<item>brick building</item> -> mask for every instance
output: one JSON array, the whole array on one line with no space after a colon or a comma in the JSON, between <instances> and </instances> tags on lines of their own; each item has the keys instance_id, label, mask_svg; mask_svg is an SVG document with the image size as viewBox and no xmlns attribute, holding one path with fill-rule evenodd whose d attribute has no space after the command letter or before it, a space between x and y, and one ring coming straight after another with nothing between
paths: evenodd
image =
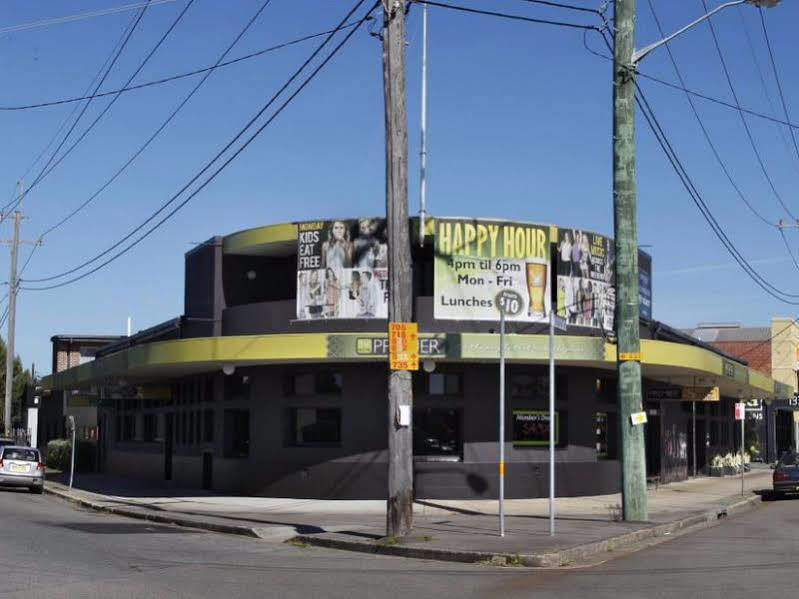
<instances>
[{"instance_id":1,"label":"brick building","mask_svg":"<svg viewBox=\"0 0 799 599\"><path fill-rule=\"evenodd\" d=\"M773 317L769 327L743 327L736 323L715 323L699 324L695 329L684 331L692 336L721 350L730 355L747 362L748 366L793 389L794 398L786 400L767 400L751 406L746 418L760 421L756 425L763 459L772 461L789 448L799 446L799 401L796 394L799 389L799 358L796 353L799 346L799 323L790 317Z\"/></svg>"},{"instance_id":2,"label":"brick building","mask_svg":"<svg viewBox=\"0 0 799 599\"><path fill-rule=\"evenodd\" d=\"M89 390L59 390L46 395L39 410L37 442L40 447L44 448L49 440L66 436L64 416L75 415L79 437L91 438L97 426L97 410L96 399ZM121 336L101 335L56 335L51 337L52 347L52 373L62 372L93 360L98 349L121 339Z\"/></svg>"}]
</instances>

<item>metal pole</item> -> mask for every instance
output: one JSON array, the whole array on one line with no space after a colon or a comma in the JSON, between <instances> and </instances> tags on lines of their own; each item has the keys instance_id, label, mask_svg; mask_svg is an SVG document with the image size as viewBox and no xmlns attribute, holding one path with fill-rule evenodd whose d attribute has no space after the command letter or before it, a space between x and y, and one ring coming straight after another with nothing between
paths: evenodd
<instances>
[{"instance_id":1,"label":"metal pole","mask_svg":"<svg viewBox=\"0 0 799 599\"><path fill-rule=\"evenodd\" d=\"M423 3L422 12L422 71L421 94L421 140L420 163L420 229L419 233L420 241L420 247L424 247L425 233L426 203L426 116L427 94L427 5Z\"/></svg>"},{"instance_id":2,"label":"metal pole","mask_svg":"<svg viewBox=\"0 0 799 599\"><path fill-rule=\"evenodd\" d=\"M555 378L554 343L554 326L555 310L550 308L549 345L549 456L549 532L550 536L554 536L555 532L555 514L554 510L555 484Z\"/></svg>"},{"instance_id":3,"label":"metal pole","mask_svg":"<svg viewBox=\"0 0 799 599\"><path fill-rule=\"evenodd\" d=\"M9 279L8 308L8 324L5 387L4 410L4 432L6 437L11 437L11 414L14 373L14 351L17 284L17 260L19 240L19 226L22 215L19 211L15 211L13 216L14 220L13 238L11 245L11 262Z\"/></svg>"},{"instance_id":4,"label":"metal pole","mask_svg":"<svg viewBox=\"0 0 799 599\"><path fill-rule=\"evenodd\" d=\"M499 516L500 536L505 537L504 514L504 489L505 467L505 387L505 313L503 309L500 313L500 352L499 393L500 397L499 414Z\"/></svg>"},{"instance_id":5,"label":"metal pole","mask_svg":"<svg viewBox=\"0 0 799 599\"><path fill-rule=\"evenodd\" d=\"M694 400L692 403L692 434L693 440L692 444L693 472L693 477L696 478L697 474L697 461L696 454L697 456L696 445L696 403Z\"/></svg>"},{"instance_id":6,"label":"metal pole","mask_svg":"<svg viewBox=\"0 0 799 599\"><path fill-rule=\"evenodd\" d=\"M742 406L743 408L741 416L741 455L741 494L744 495L744 434L745 412L745 408L742 401Z\"/></svg>"},{"instance_id":7,"label":"metal pole","mask_svg":"<svg viewBox=\"0 0 799 599\"><path fill-rule=\"evenodd\" d=\"M615 12L613 109L613 183L616 272L616 309L618 397L620 423L623 516L625 521L646 521L648 516L646 485L645 451L643 427L632 425L631 414L642 411L640 350L635 167L635 105L634 68L631 63L634 45L635 0L615 0Z\"/></svg>"},{"instance_id":8,"label":"metal pole","mask_svg":"<svg viewBox=\"0 0 799 599\"><path fill-rule=\"evenodd\" d=\"M76 439L76 424L74 416L70 415L69 420L72 430L71 464L70 472L69 487L72 488L73 486L73 481L75 466Z\"/></svg>"}]
</instances>

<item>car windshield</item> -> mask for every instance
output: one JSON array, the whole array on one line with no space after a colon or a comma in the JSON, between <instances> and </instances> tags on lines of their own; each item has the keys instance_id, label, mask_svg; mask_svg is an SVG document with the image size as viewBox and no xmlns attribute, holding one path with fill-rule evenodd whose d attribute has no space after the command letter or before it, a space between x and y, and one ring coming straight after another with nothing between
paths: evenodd
<instances>
[{"instance_id":1,"label":"car windshield","mask_svg":"<svg viewBox=\"0 0 799 599\"><path fill-rule=\"evenodd\" d=\"M39 459L37 450L31 449L22 449L6 448L3 453L3 459L14 460L18 460L32 462L38 462Z\"/></svg>"},{"instance_id":2,"label":"car windshield","mask_svg":"<svg viewBox=\"0 0 799 599\"><path fill-rule=\"evenodd\" d=\"M781 457L780 464L784 466L797 466L797 454L792 452L787 452Z\"/></svg>"}]
</instances>

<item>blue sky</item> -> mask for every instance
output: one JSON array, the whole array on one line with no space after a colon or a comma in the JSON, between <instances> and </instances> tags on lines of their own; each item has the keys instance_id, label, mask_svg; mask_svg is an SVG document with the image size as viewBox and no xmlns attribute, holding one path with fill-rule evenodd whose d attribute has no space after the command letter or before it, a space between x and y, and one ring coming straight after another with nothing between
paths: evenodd
<instances>
[{"instance_id":1,"label":"blue sky","mask_svg":"<svg viewBox=\"0 0 799 599\"><path fill-rule=\"evenodd\" d=\"M467 15L431 6L429 15L428 196L431 213L535 220L612 234L611 173L611 70L608 62L585 51L581 31ZM134 250L101 271L77 283L52 291L21 291L18 304L17 351L27 366L35 362L40 373L50 372L50 336L57 333L123 334L128 315L137 331L182 313L184 252L210 236L275 222L384 213L383 110L380 42L363 30L232 165L175 217ZM74 219L45 238L22 279L60 273L109 246L180 188L262 105L315 46L310 41L215 72L179 116L123 176ZM733 321L763 326L772 315L796 315L798 311L769 297L739 270L706 226L640 118L638 122L639 242L653 247L654 317L676 326L692 326L701 321ZM25 199L22 238L33 238L87 198L148 137L197 81L197 77L124 94L81 145ZM82 94L134 15L133 11L0 35L0 68L4 74L2 105L31 103ZM742 253L778 287L795 293L797 273L777 233L750 215L715 162L682 93L642 80L641 84L681 158L714 213ZM141 82L212 64L260 4L260 0L198 0L134 82ZM742 25L749 28L772 102L781 111L756 9L747 6L723 11L714 21L742 105L771 112ZM696 103L718 149L747 198L771 221L786 217L760 170L736 112L700 100ZM348 0L274 0L230 55L235 56L333 26L353 4ZM0 114L5 152L0 165L0 192L11 199L16 179L24 173L70 111L71 105ZM700 26L671 44L689 87L730 101L730 94L707 26ZM789 207L798 212L799 157L788 153L775 125L748 116L751 131L777 189ZM789 110L799 112L795 32L799 6L786 0L765 14ZM184 0L151 6L104 86L106 90L122 85L184 5ZM411 212L418 209L418 153L421 11L416 5L408 16L408 91ZM124 4L110 0L52 3L5 0L3 27ZM452 0L463 5L591 24L591 15L544 8L516 0ZM652 0L665 29L672 31L703 12L701 0ZM659 37L646 0L638 0L638 47ZM676 80L664 49L645 58L640 70L672 81ZM109 100L93 101L77 130L81 131ZM799 252L799 231L787 230L789 244ZM600 38L590 34L590 46L603 51ZM10 224L2 223L0 236L11 237ZM582 6L597 7L595 0L573 0Z\"/></svg>"}]
</instances>

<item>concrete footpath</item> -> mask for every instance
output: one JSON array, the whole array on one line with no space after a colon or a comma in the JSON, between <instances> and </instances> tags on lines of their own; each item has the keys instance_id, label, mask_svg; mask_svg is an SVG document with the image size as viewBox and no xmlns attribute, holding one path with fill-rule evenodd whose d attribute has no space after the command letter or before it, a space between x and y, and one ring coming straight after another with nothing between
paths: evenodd
<instances>
[{"instance_id":1,"label":"concrete footpath","mask_svg":"<svg viewBox=\"0 0 799 599\"><path fill-rule=\"evenodd\" d=\"M620 521L620 494L556 499L556 535L549 536L548 499L506 500L505 538L498 536L497 500L418 500L414 506L414 532L408 539L385 538L385 502L293 499L221 495L195 489L152 487L152 482L95 474L76 475L75 488L69 489L62 476L48 476L44 491L88 508L146 520L270 540L437 560L545 567L560 567L590 562L615 551L621 552L670 538L690 529L713 525L720 519L759 505L760 491L771 488L771 470L761 467L745 474L745 492L742 496L740 477L698 478L648 489L649 521L637 523Z\"/></svg>"}]
</instances>

